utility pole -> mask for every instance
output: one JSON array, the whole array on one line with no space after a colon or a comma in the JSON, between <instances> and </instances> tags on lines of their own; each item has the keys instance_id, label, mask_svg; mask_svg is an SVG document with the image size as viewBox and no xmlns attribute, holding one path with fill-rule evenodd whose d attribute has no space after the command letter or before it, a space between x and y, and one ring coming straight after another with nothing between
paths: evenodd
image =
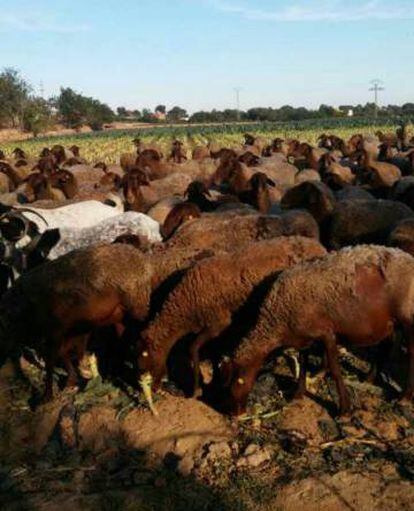
<instances>
[{"instance_id":1,"label":"utility pole","mask_svg":"<svg viewBox=\"0 0 414 511\"><path fill-rule=\"evenodd\" d=\"M370 82L372 86L369 90L370 92L374 92L374 97L375 111L374 115L376 119L378 116L378 93L384 91L385 89L386 88L382 87L383 83L380 79L375 79Z\"/></svg>"},{"instance_id":2,"label":"utility pole","mask_svg":"<svg viewBox=\"0 0 414 511\"><path fill-rule=\"evenodd\" d=\"M39 89L40 97L44 99L44 92L45 94L44 87L44 82L41 80L39 84Z\"/></svg>"},{"instance_id":3,"label":"utility pole","mask_svg":"<svg viewBox=\"0 0 414 511\"><path fill-rule=\"evenodd\" d=\"M236 101L237 117L237 121L240 121L240 93L242 90L243 89L239 87L235 87L234 90L236 97Z\"/></svg>"}]
</instances>

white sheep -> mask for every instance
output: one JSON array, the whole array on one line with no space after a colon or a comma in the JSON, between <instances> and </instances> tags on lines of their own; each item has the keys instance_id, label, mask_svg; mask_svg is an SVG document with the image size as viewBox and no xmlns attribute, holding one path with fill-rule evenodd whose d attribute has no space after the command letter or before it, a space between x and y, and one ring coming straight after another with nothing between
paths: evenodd
<instances>
[{"instance_id":1,"label":"white sheep","mask_svg":"<svg viewBox=\"0 0 414 511\"><path fill-rule=\"evenodd\" d=\"M148 242L153 243L162 242L159 223L144 214L130 211L113 217L107 218L96 224L89 227L80 228L76 225L69 227L66 226L59 229L61 239L56 246L52 249L49 255L49 259L55 259L75 249L87 247L93 244L110 243L120 236L126 234L131 234L144 237Z\"/></svg>"}]
</instances>

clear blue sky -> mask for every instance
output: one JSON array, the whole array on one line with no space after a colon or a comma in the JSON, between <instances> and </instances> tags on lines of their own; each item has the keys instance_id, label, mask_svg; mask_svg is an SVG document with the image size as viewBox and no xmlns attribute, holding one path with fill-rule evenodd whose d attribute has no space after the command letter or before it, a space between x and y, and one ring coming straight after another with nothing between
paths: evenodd
<instances>
[{"instance_id":1,"label":"clear blue sky","mask_svg":"<svg viewBox=\"0 0 414 511\"><path fill-rule=\"evenodd\" d=\"M295 105L316 106L323 102L335 105L369 101L368 82L373 78L383 79L386 89L381 98L383 104L414 101L414 0L94 0L0 0L0 67L11 66L18 68L32 83L38 84L42 79L47 96L57 93L61 85L70 86L82 93L95 96L115 107L121 105L139 108L165 103L169 108L177 103L189 110L235 107L233 87L242 86L241 107Z\"/></svg>"}]
</instances>

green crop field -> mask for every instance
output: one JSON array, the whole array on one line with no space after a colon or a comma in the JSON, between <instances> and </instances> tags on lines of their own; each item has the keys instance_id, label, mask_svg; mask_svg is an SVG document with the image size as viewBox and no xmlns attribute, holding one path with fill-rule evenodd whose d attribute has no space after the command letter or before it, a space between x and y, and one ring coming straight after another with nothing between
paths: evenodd
<instances>
[{"instance_id":1,"label":"green crop field","mask_svg":"<svg viewBox=\"0 0 414 511\"><path fill-rule=\"evenodd\" d=\"M229 147L240 144L243 140L243 133L247 132L265 137L270 140L278 136L285 139L296 138L316 145L318 136L324 132L335 134L346 139L358 132L365 134L374 134L377 130L386 131L394 131L402 119L377 120L361 119L334 119L322 120L315 120L281 123L260 123L193 126L165 126L125 130L111 130L85 134L44 137L17 142L2 143L0 148L10 153L17 144L24 149L30 156L37 156L43 147L58 144L69 146L76 144L81 148L81 154L89 162L104 161L108 163L117 163L120 153L132 151L133 147L131 142L133 138L139 136L145 142L155 143L167 152L173 139L179 139L184 142L186 148L189 152L193 147L211 142L215 142L222 146Z\"/></svg>"}]
</instances>

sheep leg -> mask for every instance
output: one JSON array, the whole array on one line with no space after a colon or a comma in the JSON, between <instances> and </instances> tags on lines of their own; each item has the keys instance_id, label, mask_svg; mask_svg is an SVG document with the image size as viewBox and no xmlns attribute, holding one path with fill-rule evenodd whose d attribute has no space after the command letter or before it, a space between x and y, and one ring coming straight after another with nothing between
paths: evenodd
<instances>
[{"instance_id":1,"label":"sheep leg","mask_svg":"<svg viewBox=\"0 0 414 511\"><path fill-rule=\"evenodd\" d=\"M299 353L299 376L297 384L297 388L294 395L294 399L302 399L306 392L306 376L308 364L309 354L309 350L301 350Z\"/></svg>"},{"instance_id":2,"label":"sheep leg","mask_svg":"<svg viewBox=\"0 0 414 511\"><path fill-rule=\"evenodd\" d=\"M340 366L336 338L332 332L322 337L321 339L324 344L327 356L327 360L331 375L336 384L339 397L339 402L340 414L343 415L349 414L351 410L351 405L348 393L343 380Z\"/></svg>"},{"instance_id":3,"label":"sheep leg","mask_svg":"<svg viewBox=\"0 0 414 511\"><path fill-rule=\"evenodd\" d=\"M410 327L406 329L407 333L407 341L408 363L408 371L406 384L404 392L402 397L405 399L412 400L414 396L414 327L410 325Z\"/></svg>"},{"instance_id":4,"label":"sheep leg","mask_svg":"<svg viewBox=\"0 0 414 511\"><path fill-rule=\"evenodd\" d=\"M198 335L196 339L192 344L190 350L191 359L193 368L193 397L197 397L199 393L200 389L200 382L199 355L199 351L202 347L208 340L212 338L211 334L209 329L203 329Z\"/></svg>"},{"instance_id":5,"label":"sheep leg","mask_svg":"<svg viewBox=\"0 0 414 511\"><path fill-rule=\"evenodd\" d=\"M53 372L57 362L58 358L58 343L54 342L52 338L48 341L45 341L48 347L47 351L45 355L45 368L46 372L45 379L45 388L43 396L41 402L46 403L53 399Z\"/></svg>"}]
</instances>

